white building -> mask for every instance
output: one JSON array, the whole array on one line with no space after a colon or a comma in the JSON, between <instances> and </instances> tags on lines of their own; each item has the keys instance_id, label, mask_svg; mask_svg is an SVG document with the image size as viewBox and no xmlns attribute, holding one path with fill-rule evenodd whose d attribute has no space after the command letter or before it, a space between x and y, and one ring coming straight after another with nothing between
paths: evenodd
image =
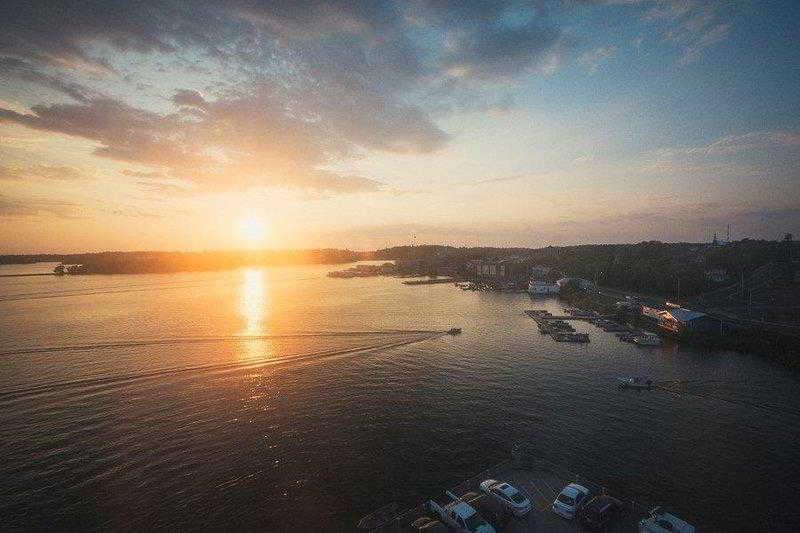
<instances>
[{"instance_id":1,"label":"white building","mask_svg":"<svg viewBox=\"0 0 800 533\"><path fill-rule=\"evenodd\" d=\"M584 291L592 290L595 287L592 281L581 278L575 278L569 277L567 278L561 278L556 282L560 287L564 287L566 285L572 285L579 290Z\"/></svg>"},{"instance_id":2,"label":"white building","mask_svg":"<svg viewBox=\"0 0 800 533\"><path fill-rule=\"evenodd\" d=\"M552 283L538 280L530 280L528 288L528 292L532 295L547 295L558 294L560 290L560 286L556 283Z\"/></svg>"}]
</instances>

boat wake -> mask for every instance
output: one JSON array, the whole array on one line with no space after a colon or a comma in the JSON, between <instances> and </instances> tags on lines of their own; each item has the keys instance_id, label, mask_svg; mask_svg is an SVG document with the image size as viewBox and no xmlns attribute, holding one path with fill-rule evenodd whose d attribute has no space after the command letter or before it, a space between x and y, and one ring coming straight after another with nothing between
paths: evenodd
<instances>
[{"instance_id":1,"label":"boat wake","mask_svg":"<svg viewBox=\"0 0 800 533\"><path fill-rule=\"evenodd\" d=\"M201 336L164 338L123 341L42 347L32 347L0 352L0 356L8 356L28 354L50 353L104 349L166 345L203 344L238 342L244 342L256 340L268 340L317 337L332 337L381 336L404 334L419 334L438 335L446 332L438 330L381 330L377 331L301 332L295 333L260 335Z\"/></svg>"},{"instance_id":2,"label":"boat wake","mask_svg":"<svg viewBox=\"0 0 800 533\"><path fill-rule=\"evenodd\" d=\"M370 335L381 336L407 334L402 337L371 345L346 348L336 348L307 353L285 355L260 361L241 361L159 369L155 370L125 374L119 374L85 379L51 382L30 387L0 391L0 404L4 404L62 391L80 390L83 394L87 389L94 390L123 385L143 380L196 372L222 372L284 364L306 362L317 362L321 360L348 356L404 346L443 336L447 332L430 330L386 330L388 331L305 333L278 335L178 338L105 343L18 350L0 353L3 356L19 354L46 353L75 350L85 350L110 348L209 342L242 342L282 338L356 336Z\"/></svg>"}]
</instances>

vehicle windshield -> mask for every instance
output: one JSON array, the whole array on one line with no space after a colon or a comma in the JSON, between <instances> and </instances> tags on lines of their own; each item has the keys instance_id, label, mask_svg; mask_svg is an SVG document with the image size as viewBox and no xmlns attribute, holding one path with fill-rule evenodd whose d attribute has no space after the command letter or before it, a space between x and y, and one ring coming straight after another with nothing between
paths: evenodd
<instances>
[{"instance_id":1,"label":"vehicle windshield","mask_svg":"<svg viewBox=\"0 0 800 533\"><path fill-rule=\"evenodd\" d=\"M487 525L486 521L477 513L473 513L470 517L466 518L466 524L469 531L476 531L479 527Z\"/></svg>"},{"instance_id":2,"label":"vehicle windshield","mask_svg":"<svg viewBox=\"0 0 800 533\"><path fill-rule=\"evenodd\" d=\"M569 496L565 494L561 493L558 497L558 501L562 503L567 505L572 506L575 504L575 500Z\"/></svg>"},{"instance_id":3,"label":"vehicle windshield","mask_svg":"<svg viewBox=\"0 0 800 533\"><path fill-rule=\"evenodd\" d=\"M515 502L517 503L521 503L525 502L525 498L519 493L518 492L511 495L511 499Z\"/></svg>"}]
</instances>

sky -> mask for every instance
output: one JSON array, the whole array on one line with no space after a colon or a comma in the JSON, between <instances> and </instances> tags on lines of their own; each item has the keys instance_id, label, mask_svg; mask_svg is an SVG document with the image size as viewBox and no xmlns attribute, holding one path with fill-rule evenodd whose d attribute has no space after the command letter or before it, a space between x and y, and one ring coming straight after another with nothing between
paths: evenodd
<instances>
[{"instance_id":1,"label":"sky","mask_svg":"<svg viewBox=\"0 0 800 533\"><path fill-rule=\"evenodd\" d=\"M779 239L785 231L800 234L800 1L613 0L447 1L364 2L341 0L128 1L102 0L36 2L7 0L0 4L0 253L334 247L364 250L396 245L435 243L465 246L538 246L654 240L701 242L730 225L732 238Z\"/></svg>"}]
</instances>

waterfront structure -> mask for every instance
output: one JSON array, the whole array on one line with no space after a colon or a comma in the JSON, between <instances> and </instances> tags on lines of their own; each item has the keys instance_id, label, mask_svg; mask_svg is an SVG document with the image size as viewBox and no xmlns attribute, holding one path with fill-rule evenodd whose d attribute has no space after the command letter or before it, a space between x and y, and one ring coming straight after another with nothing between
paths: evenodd
<instances>
[{"instance_id":1,"label":"waterfront structure","mask_svg":"<svg viewBox=\"0 0 800 533\"><path fill-rule=\"evenodd\" d=\"M480 280L505 281L517 280L525 274L526 268L522 262L514 259L502 259L500 260L475 260L470 263L470 271L474 274L475 278Z\"/></svg>"},{"instance_id":2,"label":"waterfront structure","mask_svg":"<svg viewBox=\"0 0 800 533\"><path fill-rule=\"evenodd\" d=\"M661 320L660 313L665 312L665 307L661 304L651 301L641 301L641 314L643 318L650 320L657 323Z\"/></svg>"},{"instance_id":3,"label":"waterfront structure","mask_svg":"<svg viewBox=\"0 0 800 533\"><path fill-rule=\"evenodd\" d=\"M581 291L586 291L594 289L594 284L592 281L581 278L569 277L559 279L556 283L562 289L568 286L571 286Z\"/></svg>"},{"instance_id":4,"label":"waterfront structure","mask_svg":"<svg viewBox=\"0 0 800 533\"><path fill-rule=\"evenodd\" d=\"M528 292L532 295L549 295L558 294L560 290L560 287L558 283L550 283L545 281L535 280L531 279L529 283L528 288Z\"/></svg>"},{"instance_id":5,"label":"waterfront structure","mask_svg":"<svg viewBox=\"0 0 800 533\"><path fill-rule=\"evenodd\" d=\"M721 324L719 320L704 313L679 307L675 307L659 312L659 327L672 333L679 334L695 333L714 334L720 332Z\"/></svg>"}]
</instances>

